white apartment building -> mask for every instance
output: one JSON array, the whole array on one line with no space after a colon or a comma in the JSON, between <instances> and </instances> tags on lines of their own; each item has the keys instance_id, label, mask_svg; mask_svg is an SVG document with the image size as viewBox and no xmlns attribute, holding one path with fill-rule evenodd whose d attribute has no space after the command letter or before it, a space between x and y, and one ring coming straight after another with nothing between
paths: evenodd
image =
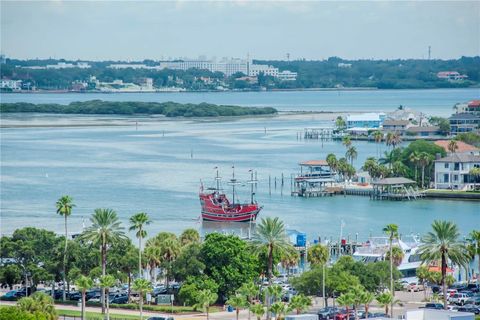
<instances>
[{"instance_id":1,"label":"white apartment building","mask_svg":"<svg viewBox=\"0 0 480 320\"><path fill-rule=\"evenodd\" d=\"M18 91L21 90L22 81L20 80L14 80L6 79L2 79L0 83L0 88L14 91Z\"/></svg>"},{"instance_id":2,"label":"white apartment building","mask_svg":"<svg viewBox=\"0 0 480 320\"><path fill-rule=\"evenodd\" d=\"M186 70L194 68L208 70L212 72L221 72L228 76L232 75L239 72L248 75L249 71L249 63L247 60L237 59L231 59L229 60L223 60L219 62L212 61L206 60L195 60L173 61L161 62L158 69L163 69Z\"/></svg>"},{"instance_id":3,"label":"white apartment building","mask_svg":"<svg viewBox=\"0 0 480 320\"><path fill-rule=\"evenodd\" d=\"M261 72L265 75L271 76L277 78L279 73L279 69L272 66L266 65L251 64L249 70L249 76L258 76Z\"/></svg>"},{"instance_id":4,"label":"white apartment building","mask_svg":"<svg viewBox=\"0 0 480 320\"><path fill-rule=\"evenodd\" d=\"M62 69L75 68L86 69L91 68L91 64L90 66L87 62L77 62L76 64L63 62L59 62L59 63L53 65L39 66L22 66L22 68L35 69Z\"/></svg>"},{"instance_id":5,"label":"white apartment building","mask_svg":"<svg viewBox=\"0 0 480 320\"><path fill-rule=\"evenodd\" d=\"M287 71L289 70L283 70L285 71L278 72L277 78L282 81L296 81L298 74L297 72Z\"/></svg>"},{"instance_id":6,"label":"white apartment building","mask_svg":"<svg viewBox=\"0 0 480 320\"><path fill-rule=\"evenodd\" d=\"M480 168L480 156L466 153L455 153L435 161L435 174L434 178L435 182L435 189L469 190L474 188L474 184L480 185L480 178L472 176L469 172L474 167Z\"/></svg>"}]
</instances>

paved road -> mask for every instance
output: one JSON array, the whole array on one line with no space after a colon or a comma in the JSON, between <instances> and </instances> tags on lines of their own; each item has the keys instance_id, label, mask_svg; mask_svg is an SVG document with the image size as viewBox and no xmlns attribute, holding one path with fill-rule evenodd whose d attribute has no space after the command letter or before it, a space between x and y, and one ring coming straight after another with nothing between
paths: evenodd
<instances>
[{"instance_id":1,"label":"paved road","mask_svg":"<svg viewBox=\"0 0 480 320\"><path fill-rule=\"evenodd\" d=\"M411 293L409 292L396 292L396 298L401 302L394 307L394 317L405 314L407 310L415 309L423 305L424 293L420 292ZM211 313L209 318L212 320L235 320L235 312L220 311L220 312ZM197 313L193 314L174 315L174 319L185 320L206 320L206 314ZM139 315L139 310L127 310L111 309L109 314L119 317L123 315ZM314 313L315 312L323 307L323 299L319 298L315 298L310 312ZM66 305L55 305L59 309L80 311L80 308L76 306ZM382 312L385 310L376 304L372 304L370 308L370 312ZM242 310L239 315L239 320L249 320L248 311ZM163 313L145 311L144 316L146 317L158 315L167 315ZM100 307L87 307L87 311L92 312L100 312ZM10 302L2 301L1 304L6 305L14 305L16 302ZM66 320L78 320L78 318L70 317L65 317ZM329 305L333 305L333 302L330 298ZM254 319L253 315L250 319Z\"/></svg>"}]
</instances>

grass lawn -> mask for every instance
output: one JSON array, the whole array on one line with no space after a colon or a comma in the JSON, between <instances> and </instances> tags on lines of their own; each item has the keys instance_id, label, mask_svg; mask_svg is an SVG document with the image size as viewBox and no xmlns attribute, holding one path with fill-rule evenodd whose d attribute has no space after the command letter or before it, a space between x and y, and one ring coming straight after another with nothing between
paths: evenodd
<instances>
[{"instance_id":1,"label":"grass lawn","mask_svg":"<svg viewBox=\"0 0 480 320\"><path fill-rule=\"evenodd\" d=\"M110 318L111 320L120 319L125 320L123 319L127 319L136 320L141 318L139 316L131 315L123 315L110 312ZM73 316L78 317L82 316L80 311L66 310L58 310L57 308L57 314L60 316ZM100 313L94 312L87 312L86 314L88 319L97 320L103 320L105 316ZM144 315L144 319L147 318Z\"/></svg>"}]
</instances>

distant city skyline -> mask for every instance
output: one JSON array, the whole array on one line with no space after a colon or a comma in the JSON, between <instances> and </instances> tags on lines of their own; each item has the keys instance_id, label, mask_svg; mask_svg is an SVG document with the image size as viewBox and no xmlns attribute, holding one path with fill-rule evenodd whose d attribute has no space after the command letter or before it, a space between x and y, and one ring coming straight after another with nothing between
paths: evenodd
<instances>
[{"instance_id":1,"label":"distant city skyline","mask_svg":"<svg viewBox=\"0 0 480 320\"><path fill-rule=\"evenodd\" d=\"M301 2L241 1L223 2L153 1L133 2L119 1L88 2L58 1L1 1L1 53L9 57L24 59L49 58L76 60L128 60L137 61L145 59L164 60L171 58L187 57L195 59L201 56L220 59L226 57L247 58L280 60L295 59L320 60L333 56L349 59L426 59L431 45L431 59L456 59L462 56L475 56L480 54L480 1L382 1L360 2L337 1Z\"/></svg>"}]
</instances>

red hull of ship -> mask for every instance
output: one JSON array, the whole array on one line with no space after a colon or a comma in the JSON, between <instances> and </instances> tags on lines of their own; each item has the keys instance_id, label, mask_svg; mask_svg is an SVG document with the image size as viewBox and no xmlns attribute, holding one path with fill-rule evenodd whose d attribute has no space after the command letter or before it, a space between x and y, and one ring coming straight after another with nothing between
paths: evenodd
<instances>
[{"instance_id":1,"label":"red hull of ship","mask_svg":"<svg viewBox=\"0 0 480 320\"><path fill-rule=\"evenodd\" d=\"M262 207L255 203L235 204L231 204L224 194L214 193L200 193L199 197L202 207L202 219L205 221L232 222L244 222L255 221L258 214Z\"/></svg>"}]
</instances>

